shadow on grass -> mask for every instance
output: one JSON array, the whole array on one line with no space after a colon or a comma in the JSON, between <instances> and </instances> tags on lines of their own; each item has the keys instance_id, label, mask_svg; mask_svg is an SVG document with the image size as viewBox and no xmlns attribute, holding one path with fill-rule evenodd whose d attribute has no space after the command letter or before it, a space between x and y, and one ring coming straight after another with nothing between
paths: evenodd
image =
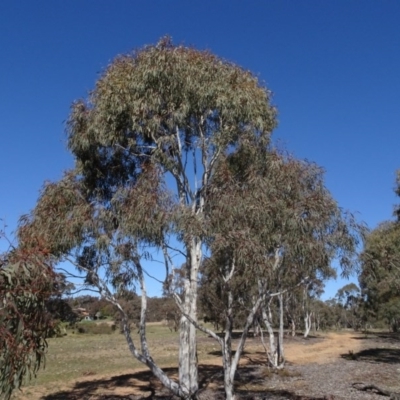
<instances>
[{"instance_id":1,"label":"shadow on grass","mask_svg":"<svg viewBox=\"0 0 400 400\"><path fill-rule=\"evenodd\" d=\"M254 356L258 358L260 357L265 359L266 355L265 351L253 351L249 352L245 350L244 350L241 355L241 357L245 357ZM210 355L218 357L222 357L222 350L218 349L219 350L208 351L207 354ZM236 353L236 351L234 350L232 350L232 357L234 357Z\"/></svg>"},{"instance_id":2,"label":"shadow on grass","mask_svg":"<svg viewBox=\"0 0 400 400\"><path fill-rule=\"evenodd\" d=\"M380 363L395 364L400 363L400 349L386 348L373 348L371 349L367 349L356 353L350 352L347 354L342 354L341 357L348 360L363 361L373 363Z\"/></svg>"},{"instance_id":3,"label":"shadow on grass","mask_svg":"<svg viewBox=\"0 0 400 400\"><path fill-rule=\"evenodd\" d=\"M325 338L321 336L311 335L309 334L305 339L304 336L301 334L295 334L297 335L293 338L299 338L303 340L310 340L319 339L323 339Z\"/></svg>"},{"instance_id":4,"label":"shadow on grass","mask_svg":"<svg viewBox=\"0 0 400 400\"><path fill-rule=\"evenodd\" d=\"M396 332L397 333L385 333L377 334L376 336L380 339L381 339L390 343L400 343L400 333Z\"/></svg>"},{"instance_id":5,"label":"shadow on grass","mask_svg":"<svg viewBox=\"0 0 400 400\"><path fill-rule=\"evenodd\" d=\"M324 337L325 336L309 334L305 339L302 332L296 332L294 337L289 333L285 330L284 336L285 340L304 340L323 339ZM232 340L236 340L241 338L242 336L242 331L235 331L233 332L232 333ZM259 335L255 336L253 332L249 332L247 338L247 340L260 340L260 336ZM225 334L225 332L216 332L216 333L219 337L224 338ZM274 334L277 339L278 336L278 332L274 330ZM265 337L269 335L266 333L264 333ZM211 338L211 335L207 337Z\"/></svg>"}]
</instances>

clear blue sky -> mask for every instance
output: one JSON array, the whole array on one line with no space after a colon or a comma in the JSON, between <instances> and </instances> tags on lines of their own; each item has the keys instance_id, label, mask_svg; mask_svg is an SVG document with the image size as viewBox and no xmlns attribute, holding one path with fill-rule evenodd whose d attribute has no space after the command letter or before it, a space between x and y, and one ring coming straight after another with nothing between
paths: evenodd
<instances>
[{"instance_id":1,"label":"clear blue sky","mask_svg":"<svg viewBox=\"0 0 400 400\"><path fill-rule=\"evenodd\" d=\"M93 87L98 75L116 55L155 42L165 34L171 35L175 43L182 43L209 50L256 73L274 93L273 101L279 110L279 127L273 136L297 156L314 161L326 168L326 184L342 207L359 213L359 218L373 228L379 222L391 217L393 204L397 201L393 193L395 170L400 168L399 146L400 114L400 1L338 0L322 1L312 0L237 1L207 0L196 1L70 0L1 0L0 5L0 217L6 219L9 234L15 229L19 216L34 207L38 192L44 181L60 179L63 171L74 164L65 146L64 124L72 100L82 97ZM342 281L328 285L328 295L333 295Z\"/></svg>"}]
</instances>

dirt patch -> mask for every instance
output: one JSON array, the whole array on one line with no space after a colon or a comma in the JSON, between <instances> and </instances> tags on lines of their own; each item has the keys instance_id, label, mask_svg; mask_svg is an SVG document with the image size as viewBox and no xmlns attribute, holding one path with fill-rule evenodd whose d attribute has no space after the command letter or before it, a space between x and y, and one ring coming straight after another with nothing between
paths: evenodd
<instances>
[{"instance_id":1,"label":"dirt patch","mask_svg":"<svg viewBox=\"0 0 400 400\"><path fill-rule=\"evenodd\" d=\"M339 355L353 351L356 352L360 350L363 344L360 340L354 340L354 333L331 333L318 338L302 339L296 343L292 341L286 344L286 352L288 361L294 364L305 364L312 363L325 364L336 360Z\"/></svg>"},{"instance_id":2,"label":"dirt patch","mask_svg":"<svg viewBox=\"0 0 400 400\"><path fill-rule=\"evenodd\" d=\"M339 400L356 399L374 400L386 398L375 393L356 390L352 385L356 382L374 384L394 392L400 391L400 341L391 335L359 335L352 332L332 333L307 339L299 337L285 339L285 352L288 366L282 371L275 373L265 367L265 355L258 339L249 338L237 377L236 389L241 399L272 399L276 400L291 399L301 400L310 399L332 399ZM96 374L89 371L86 376L53 386L30 386L23 390L15 399L50 400L110 400L171 399L171 396L146 369L128 369L122 374ZM204 337L199 339L199 350L201 398L205 400L224 398L220 353L217 345L209 338ZM177 368L164 368L169 375L176 378Z\"/></svg>"}]
</instances>

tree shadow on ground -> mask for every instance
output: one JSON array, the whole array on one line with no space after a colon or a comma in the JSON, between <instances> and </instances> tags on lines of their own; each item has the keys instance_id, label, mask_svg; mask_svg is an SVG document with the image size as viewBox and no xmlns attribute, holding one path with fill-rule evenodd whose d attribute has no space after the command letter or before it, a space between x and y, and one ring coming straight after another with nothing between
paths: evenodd
<instances>
[{"instance_id":1,"label":"tree shadow on ground","mask_svg":"<svg viewBox=\"0 0 400 400\"><path fill-rule=\"evenodd\" d=\"M385 343L395 344L400 345L400 333L386 332L377 333L373 332L367 332L360 336L355 336L351 338L357 340L373 341Z\"/></svg>"},{"instance_id":2,"label":"tree shadow on ground","mask_svg":"<svg viewBox=\"0 0 400 400\"><path fill-rule=\"evenodd\" d=\"M232 340L234 340L241 339L243 332L241 331L235 331L231 333ZM253 332L249 332L247 338L247 340L256 339L257 337L256 335L255 337ZM222 332L218 332L215 334L221 338L224 338L225 336L225 332L223 331ZM207 336L210 337L211 339L211 336Z\"/></svg>"},{"instance_id":3,"label":"tree shadow on ground","mask_svg":"<svg viewBox=\"0 0 400 400\"><path fill-rule=\"evenodd\" d=\"M155 378L150 371L140 371L135 373L118 375L108 378L103 378L76 382L73 388L44 396L42 400L136 400L176 400L167 389L163 388L159 381ZM254 399L262 399L266 398L276 400L320 400L324 399L299 396L285 390L265 389L265 376L260 375L260 367L254 366L240 367L237 378L237 390L238 398L247 400ZM199 398L221 400L225 398L223 386L223 374L221 366L203 365L199 369ZM170 376L177 376L178 368L167 368L163 370ZM257 389L253 390L256 384ZM245 387L249 385L254 387Z\"/></svg>"},{"instance_id":4,"label":"tree shadow on ground","mask_svg":"<svg viewBox=\"0 0 400 400\"><path fill-rule=\"evenodd\" d=\"M294 336L288 335L284 338L288 339L293 338L293 339L308 340L320 339L324 339L324 337L322 336L318 336L310 334L305 337L304 336L302 333L296 333L296 335Z\"/></svg>"},{"instance_id":5,"label":"tree shadow on ground","mask_svg":"<svg viewBox=\"0 0 400 400\"><path fill-rule=\"evenodd\" d=\"M241 360L243 360L247 363L247 368L250 366L264 367L267 366L267 356L265 352L266 351L250 351L252 352L243 351L241 356ZM211 355L217 357L222 357L222 352L219 350L214 350L216 351L207 352L208 355ZM286 366L290 366L294 364L286 359L285 364ZM232 350L232 358L236 354L236 350Z\"/></svg>"},{"instance_id":6,"label":"tree shadow on ground","mask_svg":"<svg viewBox=\"0 0 400 400\"><path fill-rule=\"evenodd\" d=\"M378 363L395 364L400 363L400 349L388 348L372 348L370 349L366 349L356 353L350 352L346 354L342 354L341 357L348 360L359 361L363 361L373 363Z\"/></svg>"},{"instance_id":7,"label":"tree shadow on ground","mask_svg":"<svg viewBox=\"0 0 400 400\"><path fill-rule=\"evenodd\" d=\"M249 352L245 350L244 350L241 355L241 357L252 357L252 356L257 359L266 357L266 355L265 351L253 351ZM218 349L219 350L208 351L207 354L210 355L218 357L222 357L222 350ZM234 357L236 353L236 351L234 350L232 350L232 357Z\"/></svg>"},{"instance_id":8,"label":"tree shadow on ground","mask_svg":"<svg viewBox=\"0 0 400 400\"><path fill-rule=\"evenodd\" d=\"M240 400L253 400L258 399L262 400L266 399L271 400L326 400L331 397L314 397L299 395L293 393L286 390L275 389L271 389L265 391L261 393L260 392L246 391L237 390L236 392ZM221 400L226 398L225 397L221 397Z\"/></svg>"},{"instance_id":9,"label":"tree shadow on ground","mask_svg":"<svg viewBox=\"0 0 400 400\"><path fill-rule=\"evenodd\" d=\"M394 333L385 333L377 334L376 336L380 339L387 341L391 343L400 343L400 333L398 332Z\"/></svg>"},{"instance_id":10,"label":"tree shadow on ground","mask_svg":"<svg viewBox=\"0 0 400 400\"><path fill-rule=\"evenodd\" d=\"M367 340L376 340L377 338L377 337L370 334L365 334L362 336L352 336L351 339L354 340L361 340L359 341L364 340L362 341Z\"/></svg>"}]
</instances>

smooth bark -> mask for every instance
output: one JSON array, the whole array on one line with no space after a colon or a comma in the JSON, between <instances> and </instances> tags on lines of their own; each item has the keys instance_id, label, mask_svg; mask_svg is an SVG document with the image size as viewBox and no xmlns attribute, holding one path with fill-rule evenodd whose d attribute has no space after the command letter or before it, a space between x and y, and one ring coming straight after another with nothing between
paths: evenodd
<instances>
[{"instance_id":1,"label":"smooth bark","mask_svg":"<svg viewBox=\"0 0 400 400\"><path fill-rule=\"evenodd\" d=\"M198 376L196 330L195 326L189 322L188 315L192 321L197 321L197 296L198 284L197 279L200 262L202 256L201 249L201 242L193 238L190 248L190 253L189 257L190 262L190 266L187 271L188 278L185 279L184 294L183 304L180 305L182 312L180 327L179 369L179 380L181 386L187 388L188 392L195 396L198 390Z\"/></svg>"}]
</instances>

